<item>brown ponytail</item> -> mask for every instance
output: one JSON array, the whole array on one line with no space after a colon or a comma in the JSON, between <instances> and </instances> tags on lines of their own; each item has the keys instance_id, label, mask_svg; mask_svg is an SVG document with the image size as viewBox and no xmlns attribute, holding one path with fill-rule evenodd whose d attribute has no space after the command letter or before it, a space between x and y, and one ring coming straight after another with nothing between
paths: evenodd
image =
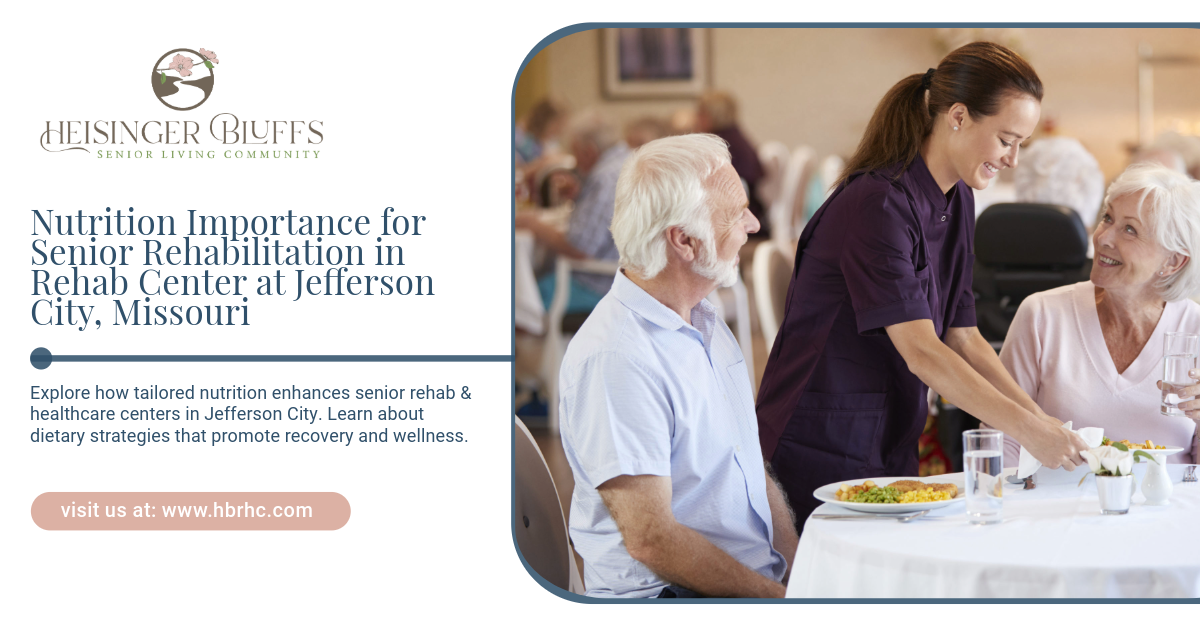
<instances>
[{"instance_id":1,"label":"brown ponytail","mask_svg":"<svg viewBox=\"0 0 1200 628\"><path fill-rule=\"evenodd\" d=\"M960 47L946 56L932 73L909 75L893 86L879 103L854 154L848 161L837 183L844 183L854 172L875 170L898 163L902 164L901 173L912 163L932 129L936 116L947 111L955 103L963 103L973 119L996 115L1004 98L1013 95L1027 95L1041 102L1043 94L1042 84L1033 68L1016 53L1000 45L988 42L975 42Z\"/></svg>"}]
</instances>

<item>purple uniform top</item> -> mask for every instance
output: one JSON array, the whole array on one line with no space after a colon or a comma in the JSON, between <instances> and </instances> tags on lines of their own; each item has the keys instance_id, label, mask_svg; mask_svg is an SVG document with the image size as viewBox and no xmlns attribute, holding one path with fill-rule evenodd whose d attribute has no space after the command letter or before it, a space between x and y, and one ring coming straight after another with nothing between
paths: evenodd
<instances>
[{"instance_id":1,"label":"purple uniform top","mask_svg":"<svg viewBox=\"0 0 1200 628\"><path fill-rule=\"evenodd\" d=\"M769 357L756 405L763 456L770 461L796 512L798 527L818 504L812 490L829 483L876 476L917 475L918 441L927 417L927 388L909 369L883 329L888 325L929 318L943 341L948 328L976 326L972 285L974 210L973 192L962 180L944 195L919 155L902 174L900 165L854 175L821 206L801 234L783 322Z\"/></svg>"}]
</instances>

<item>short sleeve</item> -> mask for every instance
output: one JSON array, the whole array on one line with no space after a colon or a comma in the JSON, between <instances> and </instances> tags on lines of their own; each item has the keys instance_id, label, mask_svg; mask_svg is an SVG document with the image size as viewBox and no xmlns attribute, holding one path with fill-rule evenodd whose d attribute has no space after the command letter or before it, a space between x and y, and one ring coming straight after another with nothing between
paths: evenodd
<instances>
[{"instance_id":1,"label":"short sleeve","mask_svg":"<svg viewBox=\"0 0 1200 628\"><path fill-rule=\"evenodd\" d=\"M1036 400L1040 389L1042 344L1037 320L1038 298L1034 296L1023 301L1018 310L1010 326L1000 353L1000 360L1016 382L1032 399Z\"/></svg>"},{"instance_id":2,"label":"short sleeve","mask_svg":"<svg viewBox=\"0 0 1200 628\"><path fill-rule=\"evenodd\" d=\"M975 306L975 297L973 289L973 269L975 256L967 252L965 262L966 266L963 275L963 285L950 327L977 327L977 320Z\"/></svg>"},{"instance_id":3,"label":"short sleeve","mask_svg":"<svg viewBox=\"0 0 1200 628\"><path fill-rule=\"evenodd\" d=\"M860 204L855 208L856 214L846 230L840 264L847 286L860 334L880 333L882 327L920 319L932 319L927 292L930 278L920 279L917 272L930 273L928 265L922 269L915 268L913 256L921 236L911 206L903 192L889 185L864 195Z\"/></svg>"},{"instance_id":4,"label":"short sleeve","mask_svg":"<svg viewBox=\"0 0 1200 628\"><path fill-rule=\"evenodd\" d=\"M581 476L574 479L594 489L608 480L621 475L671 476L671 438L674 413L663 382L628 356L610 352L596 354L581 364L573 379L578 384L563 391L561 430L576 458Z\"/></svg>"}]
</instances>

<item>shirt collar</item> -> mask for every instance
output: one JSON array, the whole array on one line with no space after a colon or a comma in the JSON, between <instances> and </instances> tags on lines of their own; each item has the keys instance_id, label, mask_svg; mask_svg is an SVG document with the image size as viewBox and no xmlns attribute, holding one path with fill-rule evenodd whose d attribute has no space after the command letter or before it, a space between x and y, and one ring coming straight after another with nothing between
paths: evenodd
<instances>
[{"instance_id":1,"label":"shirt collar","mask_svg":"<svg viewBox=\"0 0 1200 628\"><path fill-rule=\"evenodd\" d=\"M689 325L679 315L652 296L626 276L623 271L617 271L611 291L615 298L632 311L653 324L668 330L677 330L685 327L700 334L706 347L715 329L715 307L706 300L702 300L691 310L692 320L697 325Z\"/></svg>"},{"instance_id":2,"label":"shirt collar","mask_svg":"<svg viewBox=\"0 0 1200 628\"><path fill-rule=\"evenodd\" d=\"M907 170L906 174L915 185L920 188L925 197L930 201L936 210L943 211L948 210L949 202L947 197L941 190L920 153L918 152L913 162ZM957 182L951 189L953 193L957 193Z\"/></svg>"}]
</instances>

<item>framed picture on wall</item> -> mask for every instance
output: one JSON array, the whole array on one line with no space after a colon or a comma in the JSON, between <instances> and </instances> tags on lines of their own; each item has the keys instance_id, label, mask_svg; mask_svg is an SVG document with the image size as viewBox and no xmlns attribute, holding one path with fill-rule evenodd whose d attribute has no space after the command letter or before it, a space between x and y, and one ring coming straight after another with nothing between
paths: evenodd
<instances>
[{"instance_id":1,"label":"framed picture on wall","mask_svg":"<svg viewBox=\"0 0 1200 628\"><path fill-rule=\"evenodd\" d=\"M618 28L601 30L603 66L602 70L603 94L608 99L643 98L691 98L699 96L708 86L708 28Z\"/></svg>"}]
</instances>

